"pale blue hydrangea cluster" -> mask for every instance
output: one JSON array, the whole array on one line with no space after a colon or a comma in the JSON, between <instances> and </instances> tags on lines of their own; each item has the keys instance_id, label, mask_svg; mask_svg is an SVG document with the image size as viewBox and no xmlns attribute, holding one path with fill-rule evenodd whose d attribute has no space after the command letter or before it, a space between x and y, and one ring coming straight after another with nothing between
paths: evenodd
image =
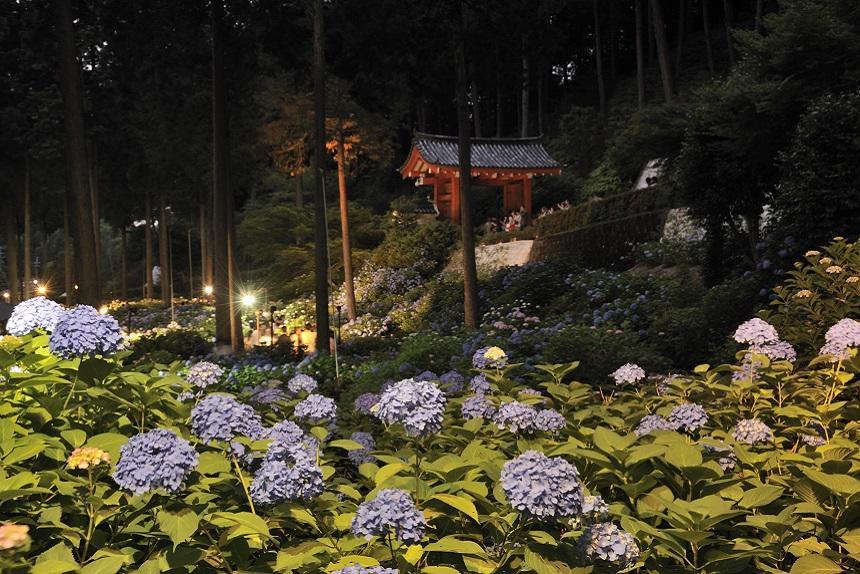
<instances>
[{"instance_id":1,"label":"pale blue hydrangea cluster","mask_svg":"<svg viewBox=\"0 0 860 574\"><path fill-rule=\"evenodd\" d=\"M470 382L470 388L473 393L478 394L485 394L491 392L491 384L484 373L480 373L472 378Z\"/></svg>"},{"instance_id":2,"label":"pale blue hydrangea cluster","mask_svg":"<svg viewBox=\"0 0 860 574\"><path fill-rule=\"evenodd\" d=\"M198 455L188 442L168 429L156 429L130 438L120 451L120 457L112 477L120 487L137 495L152 491L161 491L174 492L178 491L189 474L197 467Z\"/></svg>"},{"instance_id":3,"label":"pale blue hydrangea cluster","mask_svg":"<svg viewBox=\"0 0 860 574\"><path fill-rule=\"evenodd\" d=\"M825 344L821 349L819 354L823 356L828 355L833 357L837 360L844 360L848 358L848 349L860 346L860 322L849 318L844 318L839 321L829 328L825 335Z\"/></svg>"},{"instance_id":4,"label":"pale blue hydrangea cluster","mask_svg":"<svg viewBox=\"0 0 860 574\"><path fill-rule=\"evenodd\" d=\"M537 415L537 410L530 405L516 401L511 401L501 405L493 417L493 423L499 428L503 430L507 429L513 433L522 432L533 432Z\"/></svg>"},{"instance_id":5,"label":"pale blue hydrangea cluster","mask_svg":"<svg viewBox=\"0 0 860 574\"><path fill-rule=\"evenodd\" d=\"M330 573L332 574L399 574L398 569L387 568L380 566L363 566L358 564L354 564Z\"/></svg>"},{"instance_id":6,"label":"pale blue hydrangea cluster","mask_svg":"<svg viewBox=\"0 0 860 574\"><path fill-rule=\"evenodd\" d=\"M768 442L773 439L773 432L765 423L758 419L755 418L751 419L744 419L737 422L732 432L732 436L736 441L750 444L754 444Z\"/></svg>"},{"instance_id":7,"label":"pale blue hydrangea cluster","mask_svg":"<svg viewBox=\"0 0 860 574\"><path fill-rule=\"evenodd\" d=\"M822 446L828 443L824 438L817 434L800 434L800 441L809 446L816 447Z\"/></svg>"},{"instance_id":8,"label":"pale blue hydrangea cluster","mask_svg":"<svg viewBox=\"0 0 860 574\"><path fill-rule=\"evenodd\" d=\"M471 419L475 418L490 419L494 414L496 410L494 405L487 399L485 395L479 394L468 397L464 400L461 406L461 416L465 419Z\"/></svg>"},{"instance_id":9,"label":"pale blue hydrangea cluster","mask_svg":"<svg viewBox=\"0 0 860 574\"><path fill-rule=\"evenodd\" d=\"M531 388L526 388L518 391L519 396L520 395L532 396L537 397L542 397L543 395L540 390L535 389Z\"/></svg>"},{"instance_id":10,"label":"pale blue hydrangea cluster","mask_svg":"<svg viewBox=\"0 0 860 574\"><path fill-rule=\"evenodd\" d=\"M63 306L42 296L38 296L18 303L14 308L6 324L6 330L11 334L17 336L23 336L37 329L41 329L49 333L53 331L56 324L64 312Z\"/></svg>"},{"instance_id":11,"label":"pale blue hydrangea cluster","mask_svg":"<svg viewBox=\"0 0 860 574\"><path fill-rule=\"evenodd\" d=\"M384 536L393 532L397 539L405 542L414 544L420 542L424 535L425 527L424 515L417 509L408 491L397 489L381 489L374 499L360 504L351 523L351 531L357 536L362 536L369 540L373 536Z\"/></svg>"},{"instance_id":12,"label":"pale blue hydrangea cluster","mask_svg":"<svg viewBox=\"0 0 860 574\"><path fill-rule=\"evenodd\" d=\"M399 423L403 425L408 436L423 436L441 431L446 403L446 397L436 384L428 381L416 381L412 379L407 379L396 383L383 392L379 400L375 414L380 420L387 424Z\"/></svg>"},{"instance_id":13,"label":"pale blue hydrangea cluster","mask_svg":"<svg viewBox=\"0 0 860 574\"><path fill-rule=\"evenodd\" d=\"M250 489L251 498L258 504L271 505L293 500L312 498L322 493L324 489L322 470L308 452L306 445L299 443L287 443L280 440L276 440L271 443L261 466L255 474Z\"/></svg>"},{"instance_id":14,"label":"pale blue hydrangea cluster","mask_svg":"<svg viewBox=\"0 0 860 574\"><path fill-rule=\"evenodd\" d=\"M108 355L119 351L123 345L123 337L121 329L116 319L109 315L102 315L95 308L85 305L78 305L63 313L56 322L49 340L50 349L53 354L66 358L96 355Z\"/></svg>"},{"instance_id":15,"label":"pale blue hydrangea cluster","mask_svg":"<svg viewBox=\"0 0 860 574\"><path fill-rule=\"evenodd\" d=\"M433 371L426 370L413 377L413 380L418 381L438 381L439 377Z\"/></svg>"},{"instance_id":16,"label":"pale blue hydrangea cluster","mask_svg":"<svg viewBox=\"0 0 860 574\"><path fill-rule=\"evenodd\" d=\"M290 379L287 384L287 388L292 394L296 395L302 392L308 393L312 393L317 389L318 385L317 381L311 377L305 374L299 373Z\"/></svg>"},{"instance_id":17,"label":"pale blue hydrangea cluster","mask_svg":"<svg viewBox=\"0 0 860 574\"><path fill-rule=\"evenodd\" d=\"M188 382L200 388L204 388L218 384L224 374L224 369L219 365L206 361L202 361L191 366L187 372L185 377Z\"/></svg>"},{"instance_id":18,"label":"pale blue hydrangea cluster","mask_svg":"<svg viewBox=\"0 0 860 574\"><path fill-rule=\"evenodd\" d=\"M634 430L634 433L638 436L643 436L655 430L672 430L672 426L667 420L660 416L655 414L649 414L642 418L637 426Z\"/></svg>"},{"instance_id":19,"label":"pale blue hydrangea cluster","mask_svg":"<svg viewBox=\"0 0 860 574\"><path fill-rule=\"evenodd\" d=\"M472 364L475 369L500 369L506 367L508 358L502 351L497 357L497 353L501 350L496 347L482 347L475 351L472 358Z\"/></svg>"},{"instance_id":20,"label":"pale blue hydrangea cluster","mask_svg":"<svg viewBox=\"0 0 860 574\"><path fill-rule=\"evenodd\" d=\"M333 421L336 417L337 408L334 400L319 394L310 394L303 400L296 405L294 411L294 416L300 419L305 419L313 423L329 420Z\"/></svg>"},{"instance_id":21,"label":"pale blue hydrangea cluster","mask_svg":"<svg viewBox=\"0 0 860 574\"><path fill-rule=\"evenodd\" d=\"M645 371L637 365L632 363L627 363L617 368L610 376L614 379L616 385L634 384L646 378L646 374Z\"/></svg>"},{"instance_id":22,"label":"pale blue hydrangea cluster","mask_svg":"<svg viewBox=\"0 0 860 574\"><path fill-rule=\"evenodd\" d=\"M724 472L728 472L735 469L737 460L733 450L729 446L709 444L705 443L703 446L706 453L717 456L717 462Z\"/></svg>"},{"instance_id":23,"label":"pale blue hydrangea cluster","mask_svg":"<svg viewBox=\"0 0 860 574\"><path fill-rule=\"evenodd\" d=\"M465 378L458 372L452 370L445 373L439 377L439 381L447 393L457 393L463 390L465 383Z\"/></svg>"},{"instance_id":24,"label":"pale blue hydrangea cluster","mask_svg":"<svg viewBox=\"0 0 860 574\"><path fill-rule=\"evenodd\" d=\"M759 347L778 342L779 338L777 331L774 327L767 322L759 318L752 318L739 325L734 334L734 339L739 343L746 344L752 347Z\"/></svg>"},{"instance_id":25,"label":"pale blue hydrangea cluster","mask_svg":"<svg viewBox=\"0 0 860 574\"><path fill-rule=\"evenodd\" d=\"M561 457L548 457L536 451L527 451L521 455L505 463L500 476L501 485L510 504L518 511L541 519L549 518L572 517L581 514L584 499L577 469Z\"/></svg>"},{"instance_id":26,"label":"pale blue hydrangea cluster","mask_svg":"<svg viewBox=\"0 0 860 574\"><path fill-rule=\"evenodd\" d=\"M766 356L772 361L784 360L792 363L797 359L796 351L790 343L780 340L770 344L762 346L753 350Z\"/></svg>"},{"instance_id":27,"label":"pale blue hydrangea cluster","mask_svg":"<svg viewBox=\"0 0 860 574\"><path fill-rule=\"evenodd\" d=\"M288 397L281 387L279 381L272 381L272 382L244 388L243 393L247 394L250 401L260 405L269 406L275 406L279 403L285 402Z\"/></svg>"},{"instance_id":28,"label":"pale blue hydrangea cluster","mask_svg":"<svg viewBox=\"0 0 860 574\"><path fill-rule=\"evenodd\" d=\"M615 564L621 568L634 563L640 555L640 551L633 536L612 523L604 522L589 526L581 536L578 542L579 549L589 560Z\"/></svg>"},{"instance_id":29,"label":"pale blue hydrangea cluster","mask_svg":"<svg viewBox=\"0 0 860 574\"><path fill-rule=\"evenodd\" d=\"M586 523L594 523L603 521L607 519L609 515L609 506L600 495L589 495L584 497L582 507L582 513L581 520Z\"/></svg>"},{"instance_id":30,"label":"pale blue hydrangea cluster","mask_svg":"<svg viewBox=\"0 0 860 574\"><path fill-rule=\"evenodd\" d=\"M358 412L364 414L371 414L372 407L378 403L380 397L381 396L375 393L368 392L360 394L356 397L353 403L354 409Z\"/></svg>"},{"instance_id":31,"label":"pale blue hydrangea cluster","mask_svg":"<svg viewBox=\"0 0 860 574\"><path fill-rule=\"evenodd\" d=\"M679 432L692 433L704 426L708 422L709 418L707 413L704 408L697 404L693 403L685 403L674 407L666 419L671 429Z\"/></svg>"},{"instance_id":32,"label":"pale blue hydrangea cluster","mask_svg":"<svg viewBox=\"0 0 860 574\"><path fill-rule=\"evenodd\" d=\"M238 436L255 437L260 437L264 433L261 418L252 407L240 402L230 395L210 394L203 399L191 410L190 425L192 432L203 441L221 440L228 441Z\"/></svg>"},{"instance_id":33,"label":"pale blue hydrangea cluster","mask_svg":"<svg viewBox=\"0 0 860 574\"><path fill-rule=\"evenodd\" d=\"M288 420L284 420L272 426L271 428L265 429L260 438L269 438L275 441L280 441L289 444L299 443L306 440L306 436L304 430L295 423Z\"/></svg>"},{"instance_id":34,"label":"pale blue hydrangea cluster","mask_svg":"<svg viewBox=\"0 0 860 574\"><path fill-rule=\"evenodd\" d=\"M547 408L538 411L534 421L534 428L541 431L553 433L558 433L566 427L567 421L563 415L554 409Z\"/></svg>"},{"instance_id":35,"label":"pale blue hydrangea cluster","mask_svg":"<svg viewBox=\"0 0 860 574\"><path fill-rule=\"evenodd\" d=\"M375 441L373 437L370 433L362 431L357 431L352 433L350 439L362 445L362 449L348 451L348 456L351 462L356 466L364 463L373 462L377 459L368 452L375 448Z\"/></svg>"}]
</instances>

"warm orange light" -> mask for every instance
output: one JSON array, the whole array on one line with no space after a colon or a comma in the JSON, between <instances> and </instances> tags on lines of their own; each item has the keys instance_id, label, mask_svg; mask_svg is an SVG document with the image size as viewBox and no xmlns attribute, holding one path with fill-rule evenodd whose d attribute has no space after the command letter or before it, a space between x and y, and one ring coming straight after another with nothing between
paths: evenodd
<instances>
[{"instance_id":1,"label":"warm orange light","mask_svg":"<svg viewBox=\"0 0 860 574\"><path fill-rule=\"evenodd\" d=\"M203 289L203 293L207 296L211 296L214 292L214 287L211 285L205 285Z\"/></svg>"}]
</instances>

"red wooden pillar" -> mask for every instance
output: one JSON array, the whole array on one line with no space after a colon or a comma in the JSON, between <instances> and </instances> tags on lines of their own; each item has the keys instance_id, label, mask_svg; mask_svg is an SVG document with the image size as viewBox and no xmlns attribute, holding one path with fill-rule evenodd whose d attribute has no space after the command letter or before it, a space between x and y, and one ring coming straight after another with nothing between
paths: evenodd
<instances>
[{"instance_id":1,"label":"red wooden pillar","mask_svg":"<svg viewBox=\"0 0 860 574\"><path fill-rule=\"evenodd\" d=\"M454 224L459 224L461 219L460 208L460 178L455 176L451 180L451 201L450 205L451 213L451 218Z\"/></svg>"},{"instance_id":2,"label":"red wooden pillar","mask_svg":"<svg viewBox=\"0 0 860 574\"><path fill-rule=\"evenodd\" d=\"M532 179L529 177L525 177L523 181L523 205L525 209L527 215L530 220L532 213Z\"/></svg>"}]
</instances>

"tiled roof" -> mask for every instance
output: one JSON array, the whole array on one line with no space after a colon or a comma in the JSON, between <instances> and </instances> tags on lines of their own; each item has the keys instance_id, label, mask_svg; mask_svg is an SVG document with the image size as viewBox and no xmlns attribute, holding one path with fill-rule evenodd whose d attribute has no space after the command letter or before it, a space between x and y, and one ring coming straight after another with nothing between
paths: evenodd
<instances>
[{"instance_id":1,"label":"tiled roof","mask_svg":"<svg viewBox=\"0 0 860 574\"><path fill-rule=\"evenodd\" d=\"M542 144L540 138L505 139L501 138L473 138L471 150L471 167L476 168L524 169L548 169L561 167L559 163L551 157ZM413 143L425 161L432 164L447 166L459 166L458 149L458 138L454 136L445 136L416 133Z\"/></svg>"}]
</instances>

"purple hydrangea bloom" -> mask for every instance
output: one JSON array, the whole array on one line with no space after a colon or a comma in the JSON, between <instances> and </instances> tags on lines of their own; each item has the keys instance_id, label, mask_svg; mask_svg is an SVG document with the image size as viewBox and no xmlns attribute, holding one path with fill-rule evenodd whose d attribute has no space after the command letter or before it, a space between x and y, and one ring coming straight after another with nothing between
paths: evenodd
<instances>
[{"instance_id":1,"label":"purple hydrangea bloom","mask_svg":"<svg viewBox=\"0 0 860 574\"><path fill-rule=\"evenodd\" d=\"M441 431L446 403L446 399L444 394L435 383L410 379L406 379L395 384L383 392L377 405L375 415L386 424L401 423L409 436L423 436Z\"/></svg>"},{"instance_id":2,"label":"purple hydrangea bloom","mask_svg":"<svg viewBox=\"0 0 860 574\"><path fill-rule=\"evenodd\" d=\"M244 388L242 392L248 394L251 401L257 404L267 406L272 406L287 400L287 394L280 388L278 384L269 383Z\"/></svg>"},{"instance_id":3,"label":"purple hydrangea bloom","mask_svg":"<svg viewBox=\"0 0 860 574\"><path fill-rule=\"evenodd\" d=\"M680 432L691 433L696 431L707 423L709 418L704 408L697 404L693 403L685 403L675 407L670 413L667 418L670 428Z\"/></svg>"},{"instance_id":4,"label":"purple hydrangea bloom","mask_svg":"<svg viewBox=\"0 0 860 574\"><path fill-rule=\"evenodd\" d=\"M45 297L39 296L18 303L14 308L6 324L6 330L11 334L17 336L23 336L37 329L41 329L47 332L52 332L57 322L64 312L63 306Z\"/></svg>"},{"instance_id":5,"label":"purple hydrangea bloom","mask_svg":"<svg viewBox=\"0 0 860 574\"><path fill-rule=\"evenodd\" d=\"M626 363L618 368L610 375L615 381L616 385L634 384L646 378L646 372L636 364Z\"/></svg>"},{"instance_id":6,"label":"purple hydrangea bloom","mask_svg":"<svg viewBox=\"0 0 860 574\"><path fill-rule=\"evenodd\" d=\"M354 401L353 403L355 410L363 414L371 414L372 407L378 403L380 396L379 394L369 392L360 394Z\"/></svg>"},{"instance_id":7,"label":"purple hydrangea bloom","mask_svg":"<svg viewBox=\"0 0 860 574\"><path fill-rule=\"evenodd\" d=\"M465 419L481 418L488 419L492 417L495 412L495 408L491 402L483 395L478 394L465 399L461 406L461 416Z\"/></svg>"},{"instance_id":8,"label":"purple hydrangea bloom","mask_svg":"<svg viewBox=\"0 0 860 574\"><path fill-rule=\"evenodd\" d=\"M634 433L638 436L646 435L655 430L672 430L671 424L661 416L653 414L649 414L642 418L637 426L634 430Z\"/></svg>"},{"instance_id":9,"label":"purple hydrangea bloom","mask_svg":"<svg viewBox=\"0 0 860 574\"><path fill-rule=\"evenodd\" d=\"M565 417L560 413L553 409L545 409L538 411L534 421L534 427L538 430L546 432L557 433L565 428L567 424Z\"/></svg>"},{"instance_id":10,"label":"purple hydrangea bloom","mask_svg":"<svg viewBox=\"0 0 860 574\"><path fill-rule=\"evenodd\" d=\"M507 364L507 357L503 350L498 347L484 347L479 349L473 354L472 361L473 367L477 369L499 369L504 368Z\"/></svg>"},{"instance_id":11,"label":"purple hydrangea bloom","mask_svg":"<svg viewBox=\"0 0 860 574\"><path fill-rule=\"evenodd\" d=\"M828 443L824 438L817 434L800 434L800 441L809 446L816 447L822 446Z\"/></svg>"},{"instance_id":12,"label":"purple hydrangea bloom","mask_svg":"<svg viewBox=\"0 0 860 574\"><path fill-rule=\"evenodd\" d=\"M428 370L426 370L412 378L417 381L438 381L439 377L433 372Z\"/></svg>"},{"instance_id":13,"label":"purple hydrangea bloom","mask_svg":"<svg viewBox=\"0 0 860 574\"><path fill-rule=\"evenodd\" d=\"M191 411L190 426L195 435L205 442L216 440L228 441L238 436L244 436L252 438L262 437L264 431L261 419L253 408L238 401L233 396L217 394L210 394L198 403Z\"/></svg>"},{"instance_id":14,"label":"purple hydrangea bloom","mask_svg":"<svg viewBox=\"0 0 860 574\"><path fill-rule=\"evenodd\" d=\"M177 395L177 400L181 402L185 402L197 399L203 395L203 391L183 391Z\"/></svg>"},{"instance_id":15,"label":"purple hydrangea bloom","mask_svg":"<svg viewBox=\"0 0 860 574\"><path fill-rule=\"evenodd\" d=\"M536 451L527 451L521 455L505 463L500 476L501 484L509 502L517 510L539 518L568 517L582 514L583 494L576 467L560 457L550 458Z\"/></svg>"},{"instance_id":16,"label":"purple hydrangea bloom","mask_svg":"<svg viewBox=\"0 0 860 574\"><path fill-rule=\"evenodd\" d=\"M287 383L287 388L292 394L296 395L302 392L312 393L317 389L318 385L317 381L311 377L305 374L299 373L292 377Z\"/></svg>"},{"instance_id":17,"label":"purple hydrangea bloom","mask_svg":"<svg viewBox=\"0 0 860 574\"><path fill-rule=\"evenodd\" d=\"M197 466L198 454L187 441L181 438L172 431L165 429L156 429L130 438L120 451L120 458L112 476L115 482L122 488L137 494L158 490L177 492L186 478Z\"/></svg>"},{"instance_id":18,"label":"purple hydrangea bloom","mask_svg":"<svg viewBox=\"0 0 860 574\"><path fill-rule=\"evenodd\" d=\"M399 574L398 569L387 568L380 566L364 566L357 564L353 564L342 569L336 570L330 574Z\"/></svg>"},{"instance_id":19,"label":"purple hydrangea bloom","mask_svg":"<svg viewBox=\"0 0 860 574\"><path fill-rule=\"evenodd\" d=\"M825 336L825 344L820 351L819 355L832 355L838 360L845 360L848 356L847 349L860 346L860 322L849 318L844 318L839 321L829 328Z\"/></svg>"},{"instance_id":20,"label":"purple hydrangea bloom","mask_svg":"<svg viewBox=\"0 0 860 574\"><path fill-rule=\"evenodd\" d=\"M485 394L491 392L491 384L484 373L480 373L472 378L470 382L470 388L473 393L478 394Z\"/></svg>"},{"instance_id":21,"label":"purple hydrangea bloom","mask_svg":"<svg viewBox=\"0 0 860 574\"><path fill-rule=\"evenodd\" d=\"M606 520L609 514L609 509L608 505L601 496L597 495L592 496L585 496L583 500L582 509L582 513L584 520L588 523L600 522Z\"/></svg>"},{"instance_id":22,"label":"purple hydrangea bloom","mask_svg":"<svg viewBox=\"0 0 860 574\"><path fill-rule=\"evenodd\" d=\"M640 551L633 536L611 523L605 522L589 526L581 536L578 542L579 549L588 559L617 564L622 567L632 564L638 559Z\"/></svg>"},{"instance_id":23,"label":"purple hydrangea bloom","mask_svg":"<svg viewBox=\"0 0 860 574\"><path fill-rule=\"evenodd\" d=\"M778 333L774 327L765 321L759 318L752 318L739 326L734 334L735 341L757 347L769 344L776 343L779 339Z\"/></svg>"},{"instance_id":24,"label":"purple hydrangea bloom","mask_svg":"<svg viewBox=\"0 0 860 574\"><path fill-rule=\"evenodd\" d=\"M797 359L796 351L790 343L781 340L775 342L753 348L754 352L762 354L766 356L772 361L784 360L792 363Z\"/></svg>"},{"instance_id":25,"label":"purple hydrangea bloom","mask_svg":"<svg viewBox=\"0 0 860 574\"><path fill-rule=\"evenodd\" d=\"M265 430L260 438L269 438L275 441L280 441L289 444L299 443L305 440L306 436L304 430L295 423L288 420L284 420Z\"/></svg>"},{"instance_id":26,"label":"purple hydrangea bloom","mask_svg":"<svg viewBox=\"0 0 860 574\"><path fill-rule=\"evenodd\" d=\"M732 436L736 441L751 444L770 442L773 438L773 431L763 422L756 418L752 419L744 419L739 421L735 426L732 432Z\"/></svg>"},{"instance_id":27,"label":"purple hydrangea bloom","mask_svg":"<svg viewBox=\"0 0 860 574\"><path fill-rule=\"evenodd\" d=\"M362 449L348 451L348 456L351 462L356 466L364 463L376 461L375 457L368 453L375 448L375 441L373 437L370 433L362 431L355 431L349 438L365 447Z\"/></svg>"},{"instance_id":28,"label":"purple hydrangea bloom","mask_svg":"<svg viewBox=\"0 0 860 574\"><path fill-rule=\"evenodd\" d=\"M324 489L322 470L310 455L304 444L289 444L275 439L270 446L262 465L256 473L250 488L251 497L257 504L276 504L291 500L312 498L322 493Z\"/></svg>"},{"instance_id":29,"label":"purple hydrangea bloom","mask_svg":"<svg viewBox=\"0 0 860 574\"><path fill-rule=\"evenodd\" d=\"M118 323L112 316L100 314L95 308L85 305L78 305L68 310L57 320L49 340L49 345L52 353L58 356L66 358L96 355L106 355L111 354L121 349L123 344L122 332Z\"/></svg>"},{"instance_id":30,"label":"purple hydrangea bloom","mask_svg":"<svg viewBox=\"0 0 860 574\"><path fill-rule=\"evenodd\" d=\"M733 470L736 466L736 457L732 449L727 446L708 444L703 444L705 452L714 455L718 457L717 462L720 467L726 472Z\"/></svg>"},{"instance_id":31,"label":"purple hydrangea bloom","mask_svg":"<svg viewBox=\"0 0 860 574\"><path fill-rule=\"evenodd\" d=\"M519 395L524 395L531 396L542 397L543 395L540 390L535 389L531 388L526 388L519 391L518 392Z\"/></svg>"},{"instance_id":32,"label":"purple hydrangea bloom","mask_svg":"<svg viewBox=\"0 0 860 574\"><path fill-rule=\"evenodd\" d=\"M526 432L533 432L535 428L535 421L537 414L536 409L530 405L525 404L517 401L511 401L500 406L493 418L494 424L501 429L507 429L514 433L519 431Z\"/></svg>"},{"instance_id":33,"label":"purple hydrangea bloom","mask_svg":"<svg viewBox=\"0 0 860 574\"><path fill-rule=\"evenodd\" d=\"M391 532L401 541L414 544L420 542L424 535L425 527L424 515L417 509L409 493L399 489L381 489L374 499L360 504L351 523L351 531L357 536L363 536L368 540L373 536L384 536Z\"/></svg>"},{"instance_id":34,"label":"purple hydrangea bloom","mask_svg":"<svg viewBox=\"0 0 860 574\"><path fill-rule=\"evenodd\" d=\"M335 420L337 408L333 399L317 394L311 394L295 406L294 413L295 417L302 419L306 419L313 423L317 423L326 420Z\"/></svg>"},{"instance_id":35,"label":"purple hydrangea bloom","mask_svg":"<svg viewBox=\"0 0 860 574\"><path fill-rule=\"evenodd\" d=\"M202 361L192 366L187 372L185 377L188 382L200 388L205 388L209 386L216 385L220 380L224 373L224 369L219 365L206 361Z\"/></svg>"},{"instance_id":36,"label":"purple hydrangea bloom","mask_svg":"<svg viewBox=\"0 0 860 574\"><path fill-rule=\"evenodd\" d=\"M446 393L458 393L463 389L465 382L464 377L459 373L453 370L445 373L439 378L439 382L445 389Z\"/></svg>"}]
</instances>

